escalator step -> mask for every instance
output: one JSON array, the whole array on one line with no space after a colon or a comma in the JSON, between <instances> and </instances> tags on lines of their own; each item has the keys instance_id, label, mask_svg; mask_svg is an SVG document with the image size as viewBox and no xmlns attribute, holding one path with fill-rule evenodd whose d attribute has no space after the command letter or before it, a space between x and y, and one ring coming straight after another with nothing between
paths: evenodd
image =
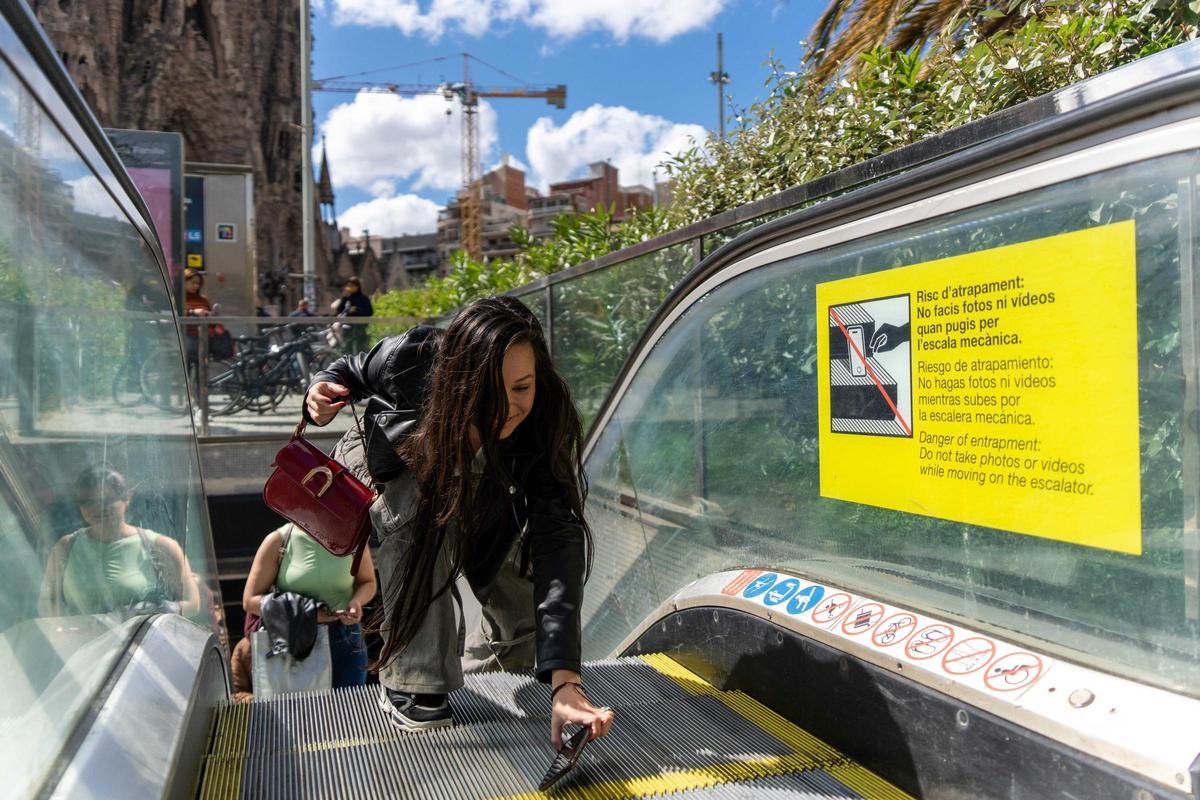
<instances>
[{"instance_id":1,"label":"escalator step","mask_svg":"<svg viewBox=\"0 0 1200 800\"><path fill-rule=\"evenodd\" d=\"M408 735L391 726L378 708L379 687L361 687L322 694L292 695L220 709L202 776L200 798L391 798L438 799L565 797L580 800L611 798L872 798L902 800L908 796L745 694L719 691L665 655L651 655L586 664L583 674L592 701L616 708L617 718L610 735L588 747L577 766L547 796L534 790L553 755L547 740L550 710L547 688L527 676L501 673L467 676L464 688L450 695L457 723L453 728Z\"/></svg>"}]
</instances>

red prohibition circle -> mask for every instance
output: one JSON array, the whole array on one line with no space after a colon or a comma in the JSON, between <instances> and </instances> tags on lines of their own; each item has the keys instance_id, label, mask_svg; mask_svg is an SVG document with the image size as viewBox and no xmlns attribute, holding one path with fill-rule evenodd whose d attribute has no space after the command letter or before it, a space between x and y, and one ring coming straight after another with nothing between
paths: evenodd
<instances>
[{"instance_id":1,"label":"red prohibition circle","mask_svg":"<svg viewBox=\"0 0 1200 800\"><path fill-rule=\"evenodd\" d=\"M992 640L981 637L971 637L958 642L946 652L942 659L942 670L950 675L967 675L984 668L994 657L996 650L996 645ZM955 655L957 650L973 643L982 643L986 647L966 655ZM963 662L968 659L978 660L978 663L965 669L958 667L952 669L949 665Z\"/></svg>"},{"instance_id":2,"label":"red prohibition circle","mask_svg":"<svg viewBox=\"0 0 1200 800\"><path fill-rule=\"evenodd\" d=\"M905 652L910 659L921 660L932 658L942 653L954 640L953 630L947 625L940 623L936 623L927 626L909 638ZM945 634L941 637L934 640L926 635L933 630ZM930 652L923 652L917 649L923 646L931 648Z\"/></svg>"},{"instance_id":3,"label":"red prohibition circle","mask_svg":"<svg viewBox=\"0 0 1200 800\"><path fill-rule=\"evenodd\" d=\"M853 601L850 595L843 593L837 593L832 595L815 607L811 615L812 620L818 624L824 624L838 620L848 611L850 606ZM823 611L831 608L838 613L831 613L827 616L818 616Z\"/></svg>"},{"instance_id":4,"label":"red prohibition circle","mask_svg":"<svg viewBox=\"0 0 1200 800\"><path fill-rule=\"evenodd\" d=\"M1034 654L1022 651L1008 654L996 660L991 666L984 678L985 684L994 691L1001 692L1009 692L1028 687L1039 679L1044 669L1044 664L1041 658ZM1021 663L1013 667L1004 667L1005 662L1020 657ZM1019 680L1015 683L1008 679L1019 676Z\"/></svg>"},{"instance_id":5,"label":"red prohibition circle","mask_svg":"<svg viewBox=\"0 0 1200 800\"><path fill-rule=\"evenodd\" d=\"M908 638L915 630L917 620L914 614L905 612L895 614L880 622L876 627L872 635L872 642L878 647L888 647L898 644ZM889 641L883 641L886 637Z\"/></svg>"},{"instance_id":6,"label":"red prohibition circle","mask_svg":"<svg viewBox=\"0 0 1200 800\"><path fill-rule=\"evenodd\" d=\"M872 629L884 611L882 605L872 602L867 602L859 606L852 614L845 617L840 625L843 633L849 636L856 636ZM866 611L866 617L862 616Z\"/></svg>"}]
</instances>

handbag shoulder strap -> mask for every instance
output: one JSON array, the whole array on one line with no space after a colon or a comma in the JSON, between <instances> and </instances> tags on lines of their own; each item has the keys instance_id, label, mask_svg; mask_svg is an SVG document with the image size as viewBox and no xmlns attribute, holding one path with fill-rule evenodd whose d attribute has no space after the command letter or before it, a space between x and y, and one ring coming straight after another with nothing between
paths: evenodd
<instances>
[{"instance_id":1,"label":"handbag shoulder strap","mask_svg":"<svg viewBox=\"0 0 1200 800\"><path fill-rule=\"evenodd\" d=\"M149 535L143 528L139 527L136 530L153 569L159 594L165 599L167 597L168 585L166 581L160 556Z\"/></svg>"},{"instance_id":2,"label":"handbag shoulder strap","mask_svg":"<svg viewBox=\"0 0 1200 800\"><path fill-rule=\"evenodd\" d=\"M281 564L284 557L287 551L293 529L294 523L289 523L281 533L281 542L278 553L278 560L277 564Z\"/></svg>"}]
</instances>

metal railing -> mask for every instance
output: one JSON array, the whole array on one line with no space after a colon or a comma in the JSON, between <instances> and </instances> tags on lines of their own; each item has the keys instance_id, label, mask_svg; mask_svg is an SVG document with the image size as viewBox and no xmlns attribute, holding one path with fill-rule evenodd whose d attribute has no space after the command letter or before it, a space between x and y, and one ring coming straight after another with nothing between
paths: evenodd
<instances>
[{"instance_id":1,"label":"metal railing","mask_svg":"<svg viewBox=\"0 0 1200 800\"><path fill-rule=\"evenodd\" d=\"M139 369L138 384L143 399L151 405L169 407L190 397L197 434L202 441L247 442L277 440L300 420L303 397L311 377L344 354L366 351L381 337L403 331L422 320L402 317L208 317L184 317L179 320L186 358L186 387L180 384L177 363L157 370L155 358L178 359L174 354L150 352ZM350 423L341 418L323 433L340 435Z\"/></svg>"}]
</instances>

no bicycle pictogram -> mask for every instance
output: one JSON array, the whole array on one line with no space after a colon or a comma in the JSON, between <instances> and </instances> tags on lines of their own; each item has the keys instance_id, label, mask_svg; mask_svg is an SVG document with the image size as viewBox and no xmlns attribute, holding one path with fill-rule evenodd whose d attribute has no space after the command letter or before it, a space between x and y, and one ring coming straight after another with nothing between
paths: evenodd
<instances>
[{"instance_id":1,"label":"no bicycle pictogram","mask_svg":"<svg viewBox=\"0 0 1200 800\"><path fill-rule=\"evenodd\" d=\"M884 611L882 605L872 602L862 604L846 617L841 626L843 633L853 636L861 634L869 630L882 618Z\"/></svg>"},{"instance_id":2,"label":"no bicycle pictogram","mask_svg":"<svg viewBox=\"0 0 1200 800\"><path fill-rule=\"evenodd\" d=\"M1014 652L997 659L989 668L984 678L985 683L990 689L1000 692L1015 691L1029 686L1039 678L1044 670L1044 664L1039 656L1026 652Z\"/></svg>"},{"instance_id":3,"label":"no bicycle pictogram","mask_svg":"<svg viewBox=\"0 0 1200 800\"><path fill-rule=\"evenodd\" d=\"M893 615L882 621L876 628L872 635L872 642L879 647L889 647L901 642L914 632L917 620L914 615L906 612L902 612Z\"/></svg>"},{"instance_id":4,"label":"no bicycle pictogram","mask_svg":"<svg viewBox=\"0 0 1200 800\"><path fill-rule=\"evenodd\" d=\"M931 658L940 654L951 644L954 638L953 630L947 625L940 623L935 623L924 628L918 632L909 640L905 651L908 657L915 660L919 660Z\"/></svg>"},{"instance_id":5,"label":"no bicycle pictogram","mask_svg":"<svg viewBox=\"0 0 1200 800\"><path fill-rule=\"evenodd\" d=\"M832 595L819 604L812 613L812 621L817 624L825 624L835 621L843 616L849 609L853 599L848 594L839 592Z\"/></svg>"},{"instance_id":6,"label":"no bicycle pictogram","mask_svg":"<svg viewBox=\"0 0 1200 800\"><path fill-rule=\"evenodd\" d=\"M946 653L942 660L942 670L951 675L965 675L976 671L987 665L995 655L996 645L992 640L981 637L972 637L961 641L951 647Z\"/></svg>"}]
</instances>

